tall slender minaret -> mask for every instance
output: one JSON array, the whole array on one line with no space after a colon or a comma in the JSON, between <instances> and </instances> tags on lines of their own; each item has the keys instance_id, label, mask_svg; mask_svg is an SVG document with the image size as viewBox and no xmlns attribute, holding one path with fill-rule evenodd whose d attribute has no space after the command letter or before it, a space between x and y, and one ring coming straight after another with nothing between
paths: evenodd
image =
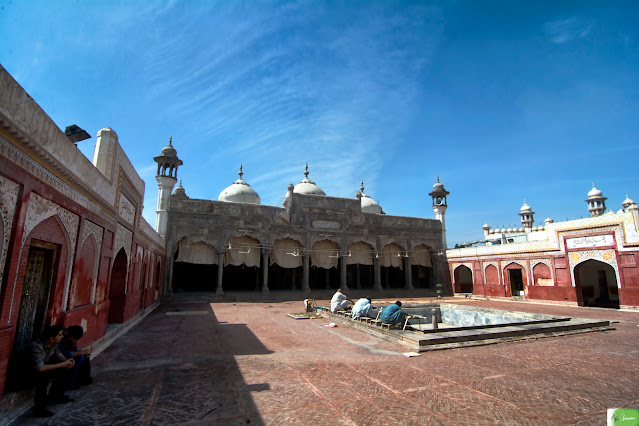
<instances>
[{"instance_id":1,"label":"tall slender minaret","mask_svg":"<svg viewBox=\"0 0 639 426\"><path fill-rule=\"evenodd\" d=\"M442 238L443 250L447 249L446 235L445 220L445 214L447 207L447 203L446 198L449 192L445 190L444 186L439 180L439 175L437 181L433 186L433 191L428 194L432 197L433 203L432 207L435 213L436 218L442 223Z\"/></svg>"},{"instance_id":2,"label":"tall slender minaret","mask_svg":"<svg viewBox=\"0 0 639 426\"><path fill-rule=\"evenodd\" d=\"M155 230L159 233L162 238L165 238L167 226L167 211L169 199L173 188L177 181L177 168L184 163L177 157L177 152L172 145L172 136L167 146L163 148L160 155L153 158L158 164L156 179L158 183L159 192L157 205Z\"/></svg>"}]
</instances>

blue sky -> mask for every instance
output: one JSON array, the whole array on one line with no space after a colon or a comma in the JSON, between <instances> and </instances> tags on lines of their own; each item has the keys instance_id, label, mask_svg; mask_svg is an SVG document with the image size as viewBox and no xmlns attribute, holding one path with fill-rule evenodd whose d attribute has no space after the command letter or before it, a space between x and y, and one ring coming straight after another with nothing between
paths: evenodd
<instances>
[{"instance_id":1,"label":"blue sky","mask_svg":"<svg viewBox=\"0 0 639 426\"><path fill-rule=\"evenodd\" d=\"M330 196L353 197L363 178L367 194L379 201L387 214L434 218L428 194L438 175L449 191L447 219L448 244L481 238L484 221L499 227L519 224L519 210L525 198L535 212L535 226L549 216L557 221L588 216L585 200L593 182L608 198L607 205L616 211L627 194L639 202L639 8L637 1L298 1L62 1L0 0L0 62L62 129L76 123L94 137L78 146L91 159L97 131L105 127L113 127L133 164L146 182L144 217L154 225L157 190L155 157L171 137L183 164L178 173L190 198L215 199L236 177L241 163L246 181L260 194L263 204L281 205L288 184L300 182L307 161L311 178Z\"/></svg>"}]
</instances>

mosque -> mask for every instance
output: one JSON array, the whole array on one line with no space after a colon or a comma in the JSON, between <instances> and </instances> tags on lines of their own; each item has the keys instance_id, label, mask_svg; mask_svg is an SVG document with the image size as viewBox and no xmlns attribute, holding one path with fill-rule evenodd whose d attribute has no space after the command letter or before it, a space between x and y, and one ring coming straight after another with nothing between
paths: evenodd
<instances>
[{"instance_id":1,"label":"mosque","mask_svg":"<svg viewBox=\"0 0 639 426\"><path fill-rule=\"evenodd\" d=\"M302 180L283 191L284 201L282 206L262 206L260 196L244 179L244 172L241 166L238 179L220 192L218 200L190 199L181 183L171 193L177 181L177 170L182 164L171 141L154 160L158 163L157 178L159 191L156 221L156 229L166 240L166 260L163 293L197 292L216 294L255 294L256 299L282 296L287 292L293 292L293 297L312 296L341 287L345 291L364 291L369 294L435 295L436 283L444 282L448 275L445 254L445 217L447 192L438 178L431 193L436 219L428 219L387 215L376 201L364 193L364 184L352 199L328 196L310 177L307 163Z\"/></svg>"},{"instance_id":2,"label":"mosque","mask_svg":"<svg viewBox=\"0 0 639 426\"><path fill-rule=\"evenodd\" d=\"M639 305L639 276L637 266L639 259L639 209L634 201L626 196L618 211L606 211L606 197L594 185L587 195L588 218L556 222L547 217L543 225L534 226L534 213L531 206L524 201L519 213L521 228L490 227L486 222L482 228L485 239L467 244L469 246L447 250L451 282L455 293L498 298L502 297L600 307L637 309Z\"/></svg>"}]
</instances>

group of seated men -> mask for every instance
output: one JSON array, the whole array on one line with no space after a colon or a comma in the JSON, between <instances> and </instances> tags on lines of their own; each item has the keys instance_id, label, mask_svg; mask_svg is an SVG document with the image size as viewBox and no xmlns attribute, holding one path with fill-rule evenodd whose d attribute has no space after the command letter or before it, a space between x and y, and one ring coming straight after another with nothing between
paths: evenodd
<instances>
[{"instance_id":1,"label":"group of seated men","mask_svg":"<svg viewBox=\"0 0 639 426\"><path fill-rule=\"evenodd\" d=\"M90 360L91 348L80 350L78 344L84 332L81 326L71 326L65 329L62 325L53 325L45 327L42 331L40 339L34 341L24 350L21 366L22 374L21 387L35 386L33 415L37 417L51 417L54 413L47 409L47 405L51 405L68 403L75 401L64 393L68 390L76 390L81 386L91 384Z\"/></svg>"},{"instance_id":2,"label":"group of seated men","mask_svg":"<svg viewBox=\"0 0 639 426\"><path fill-rule=\"evenodd\" d=\"M361 298L356 302L344 295L341 288L336 291L331 300L331 312L335 313L341 310L347 310L351 309L353 319L369 316L369 312L371 308L372 299L369 297ZM385 307L381 310L379 318L383 324L402 324L405 322L406 316L401 308L402 304L400 300Z\"/></svg>"}]
</instances>

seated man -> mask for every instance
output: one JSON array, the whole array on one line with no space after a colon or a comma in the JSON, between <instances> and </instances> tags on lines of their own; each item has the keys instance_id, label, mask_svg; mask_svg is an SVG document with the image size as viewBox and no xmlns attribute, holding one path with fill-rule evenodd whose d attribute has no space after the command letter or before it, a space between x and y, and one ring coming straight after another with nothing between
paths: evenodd
<instances>
[{"instance_id":1,"label":"seated man","mask_svg":"<svg viewBox=\"0 0 639 426\"><path fill-rule=\"evenodd\" d=\"M371 308L371 303L372 301L370 297L360 298L354 305L352 309L352 318L354 319L365 316L368 316L369 312Z\"/></svg>"},{"instance_id":2,"label":"seated man","mask_svg":"<svg viewBox=\"0 0 639 426\"><path fill-rule=\"evenodd\" d=\"M72 402L74 400L63 394L69 382L72 369L75 363L73 359L66 359L57 347L63 336L63 325L52 325L44 328L40 339L33 342L27 347L26 354L30 357L31 367L28 373L28 379L35 383L35 390L33 414L37 417L49 417L54 414L46 408L46 404L56 404ZM52 382L51 389L47 392L50 380Z\"/></svg>"},{"instance_id":3,"label":"seated man","mask_svg":"<svg viewBox=\"0 0 639 426\"><path fill-rule=\"evenodd\" d=\"M336 291L331 300L331 313L335 313L340 310L346 310L349 304L353 304L353 301L343 294L341 288Z\"/></svg>"},{"instance_id":4,"label":"seated man","mask_svg":"<svg viewBox=\"0 0 639 426\"><path fill-rule=\"evenodd\" d=\"M405 321L405 313L401 309L402 301L396 301L395 303L383 308L380 314L379 319L385 324L403 324Z\"/></svg>"},{"instance_id":5,"label":"seated man","mask_svg":"<svg viewBox=\"0 0 639 426\"><path fill-rule=\"evenodd\" d=\"M81 386L91 384L92 380L90 367L90 359L91 349L87 348L82 350L79 349L78 342L82 337L84 332L83 327L76 325L68 327L64 332L62 340L58 347L63 355L67 358L72 358L75 362L68 388L71 389L77 389Z\"/></svg>"}]
</instances>

